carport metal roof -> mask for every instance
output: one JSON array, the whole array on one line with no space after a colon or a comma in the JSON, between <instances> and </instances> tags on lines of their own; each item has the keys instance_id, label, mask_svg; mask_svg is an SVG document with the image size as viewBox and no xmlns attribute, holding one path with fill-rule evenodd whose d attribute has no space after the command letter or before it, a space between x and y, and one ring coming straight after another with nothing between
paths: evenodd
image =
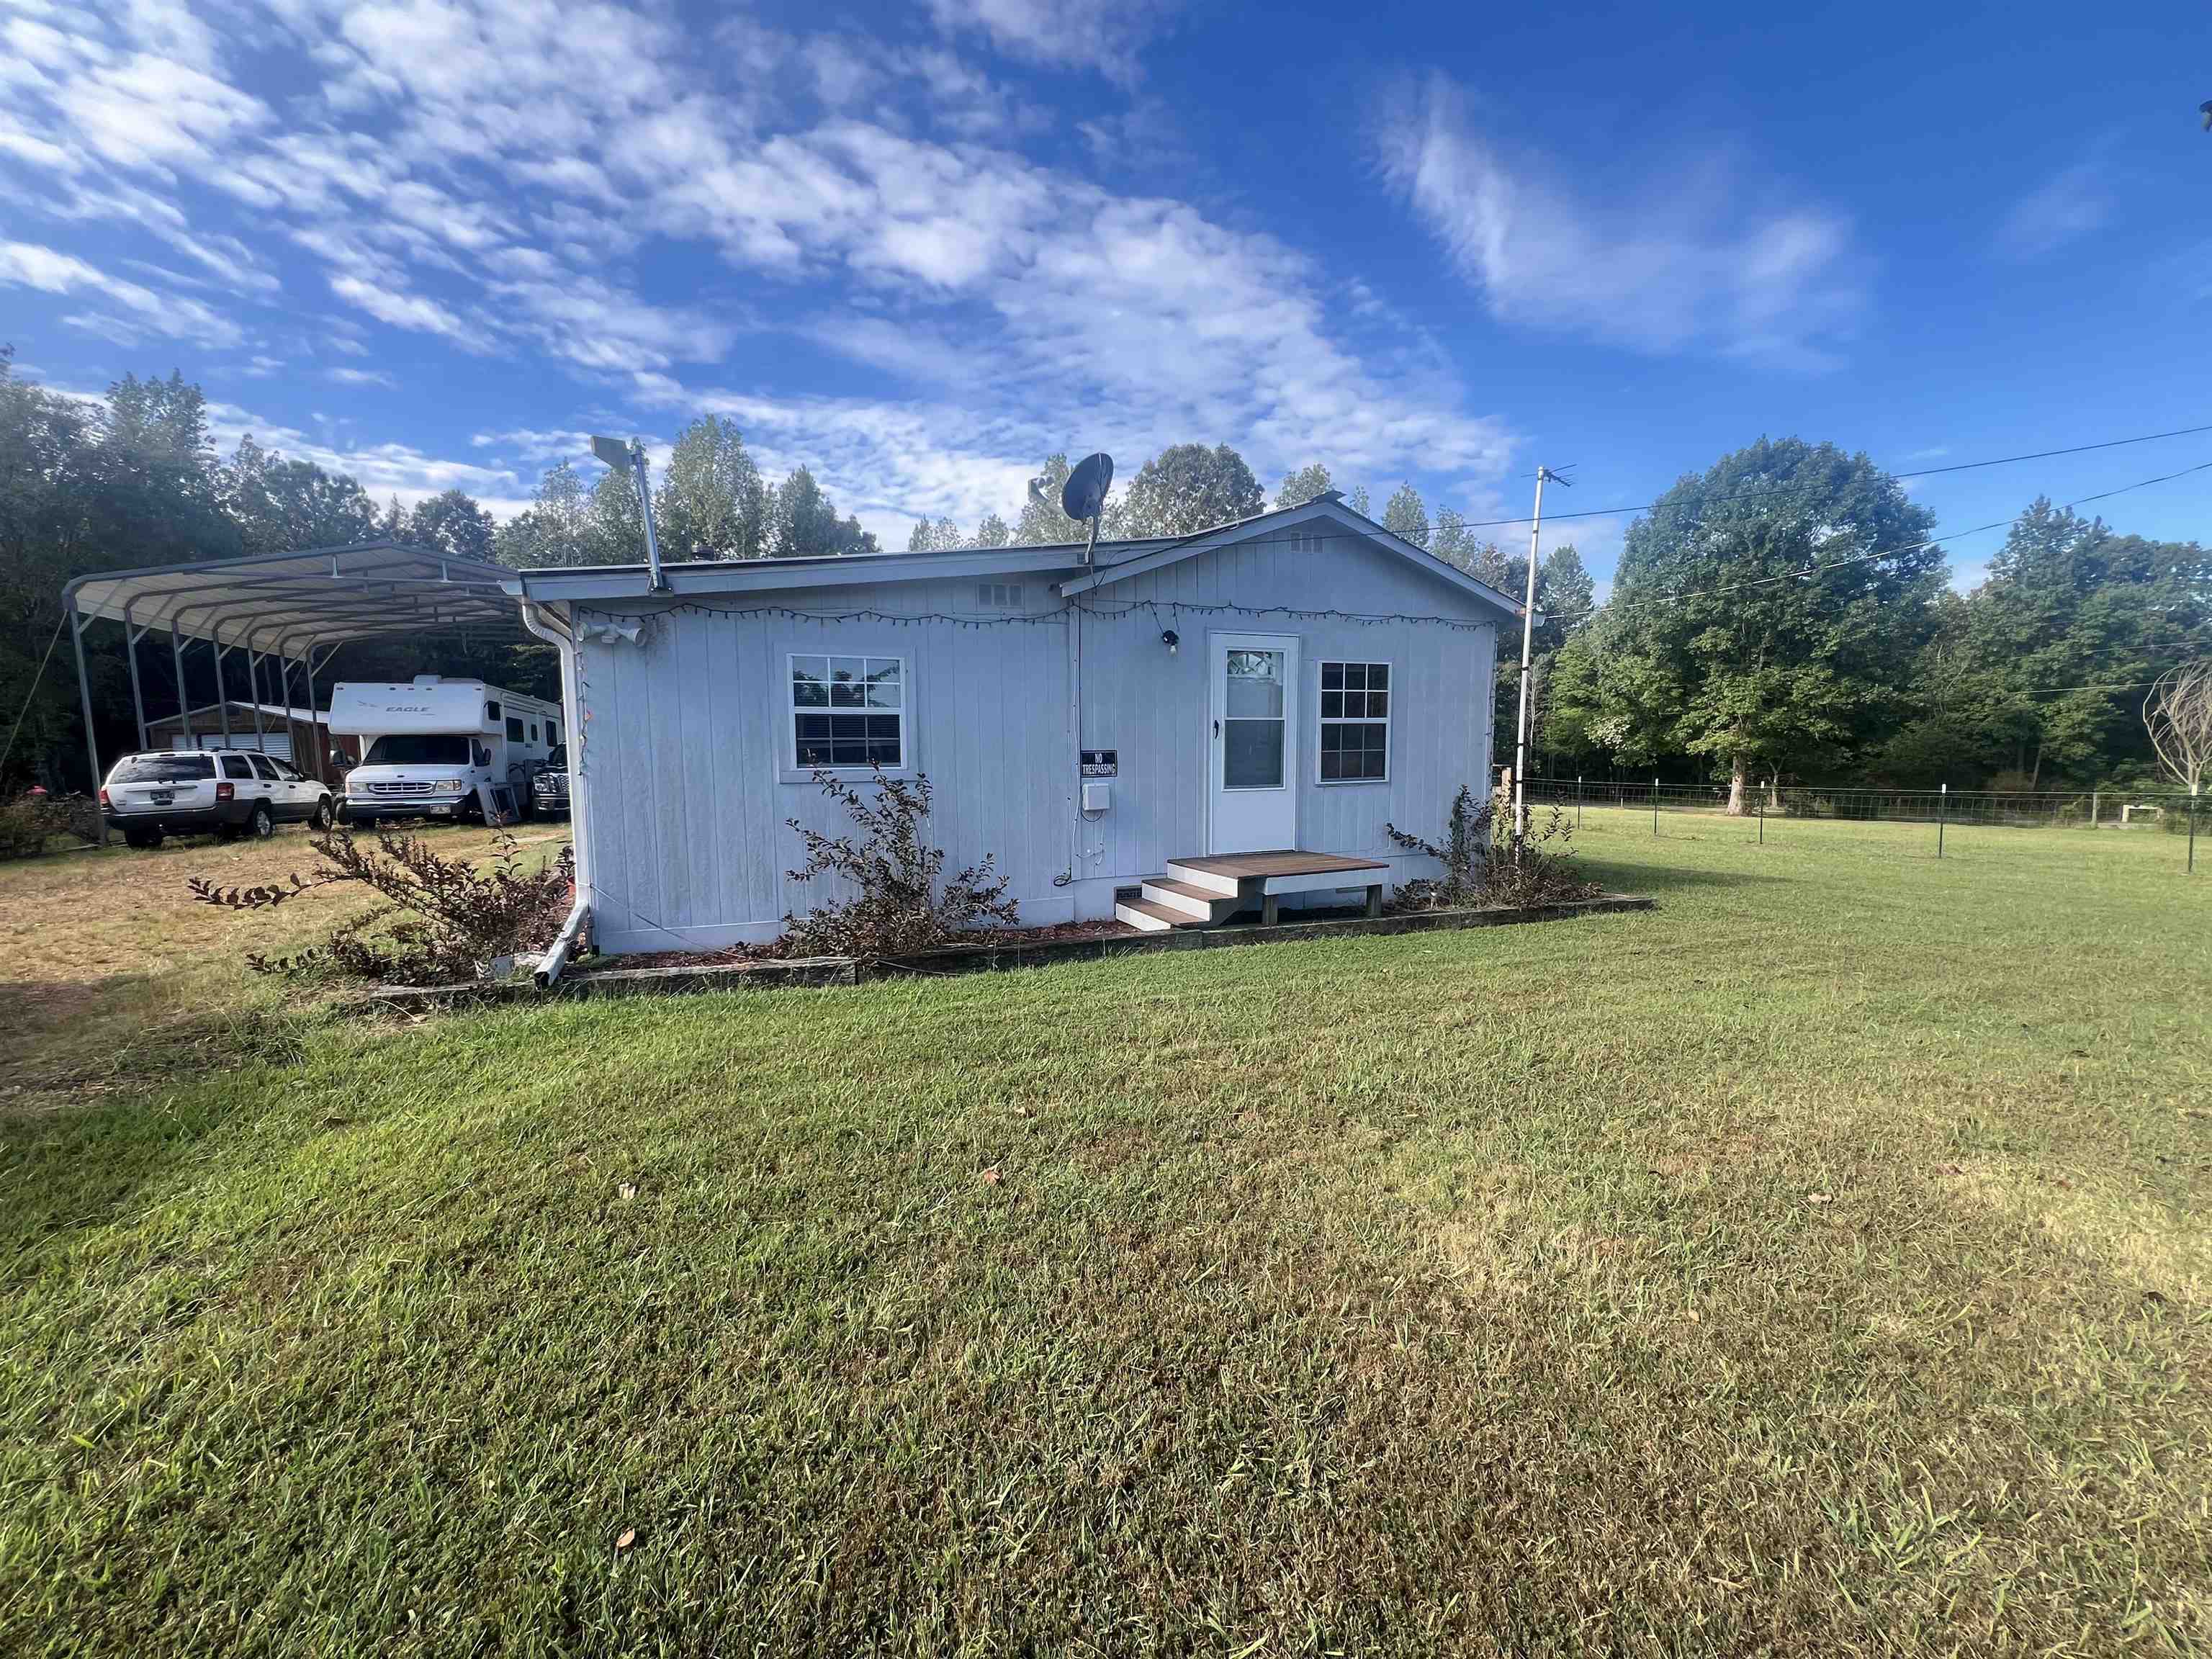
<instances>
[{"instance_id":1,"label":"carport metal roof","mask_svg":"<svg viewBox=\"0 0 2212 1659\"><path fill-rule=\"evenodd\" d=\"M93 574L75 579L63 591L78 628L96 618L121 623L137 637L149 631L298 660L313 647L361 639L468 631L502 639L524 637L516 602L501 586L512 573L501 567L392 539L335 547Z\"/></svg>"},{"instance_id":2,"label":"carport metal roof","mask_svg":"<svg viewBox=\"0 0 2212 1659\"><path fill-rule=\"evenodd\" d=\"M496 641L527 639L517 601L501 586L514 573L502 567L397 540L383 539L340 546L98 573L75 578L62 591L76 655L88 757L95 786L102 777L82 641L85 627L100 619L124 626L139 747L150 746L137 646L149 633L169 638L178 706L185 706L185 642L206 641L213 648L225 740L228 741L228 690L222 663L233 650L246 654L255 730L259 731L264 665L273 670L279 702L289 708L292 666L304 671L308 708L315 706L313 676L337 646L348 641L459 634Z\"/></svg>"}]
</instances>

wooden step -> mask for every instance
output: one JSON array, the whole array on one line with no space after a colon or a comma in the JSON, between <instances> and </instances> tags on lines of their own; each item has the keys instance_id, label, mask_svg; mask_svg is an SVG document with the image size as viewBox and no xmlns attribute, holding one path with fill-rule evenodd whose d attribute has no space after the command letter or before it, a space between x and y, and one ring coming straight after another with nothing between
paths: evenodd
<instances>
[{"instance_id":1,"label":"wooden step","mask_svg":"<svg viewBox=\"0 0 2212 1659\"><path fill-rule=\"evenodd\" d=\"M1217 923L1243 907L1244 902L1238 895L1231 895L1164 877L1146 878L1139 890L1142 899L1158 906L1187 915L1193 919L1210 924Z\"/></svg>"},{"instance_id":2,"label":"wooden step","mask_svg":"<svg viewBox=\"0 0 2212 1659\"><path fill-rule=\"evenodd\" d=\"M1220 896L1236 897L1243 891L1239 878L1234 875L1205 868L1206 860L1170 860L1166 870L1166 878L1174 881Z\"/></svg>"},{"instance_id":3,"label":"wooden step","mask_svg":"<svg viewBox=\"0 0 2212 1659\"><path fill-rule=\"evenodd\" d=\"M1274 849L1231 854L1194 855L1170 860L1168 873L1176 879L1215 891L1272 895L1368 886L1388 881L1390 866L1382 861L1299 849Z\"/></svg>"},{"instance_id":4,"label":"wooden step","mask_svg":"<svg viewBox=\"0 0 2212 1659\"><path fill-rule=\"evenodd\" d=\"M1140 898L1133 901L1117 901L1115 908L1116 919L1141 931L1158 932L1200 927L1206 925L1204 919Z\"/></svg>"}]
</instances>

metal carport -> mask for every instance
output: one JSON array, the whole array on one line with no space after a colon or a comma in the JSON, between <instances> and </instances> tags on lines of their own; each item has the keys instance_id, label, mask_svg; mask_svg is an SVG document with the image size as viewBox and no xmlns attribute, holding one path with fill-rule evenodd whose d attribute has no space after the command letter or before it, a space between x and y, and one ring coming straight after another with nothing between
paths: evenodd
<instances>
[{"instance_id":1,"label":"metal carport","mask_svg":"<svg viewBox=\"0 0 2212 1659\"><path fill-rule=\"evenodd\" d=\"M306 707L314 708L314 676L348 641L451 635L500 641L528 640L516 599L501 587L514 574L505 568L392 539L334 547L99 573L75 578L63 589L76 662L87 744L95 788L103 777L82 646L83 629L99 619L124 626L139 746L150 747L137 647L149 633L167 635L179 707L186 706L184 666L188 642L206 641L213 650L219 693L228 654L242 651L247 660L252 703L262 701L264 664L275 667L274 702L290 705L290 673L296 665L305 677Z\"/></svg>"}]
</instances>

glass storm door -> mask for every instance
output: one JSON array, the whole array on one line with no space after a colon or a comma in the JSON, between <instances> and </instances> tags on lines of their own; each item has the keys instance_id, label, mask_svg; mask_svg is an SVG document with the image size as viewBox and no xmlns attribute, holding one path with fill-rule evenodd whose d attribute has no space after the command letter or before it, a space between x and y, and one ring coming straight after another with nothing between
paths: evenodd
<instances>
[{"instance_id":1,"label":"glass storm door","mask_svg":"<svg viewBox=\"0 0 2212 1659\"><path fill-rule=\"evenodd\" d=\"M1292 635L1213 635L1212 638L1212 692L1209 720L1209 820L1207 852L1217 854L1293 848L1296 844L1296 805L1297 641Z\"/></svg>"}]
</instances>

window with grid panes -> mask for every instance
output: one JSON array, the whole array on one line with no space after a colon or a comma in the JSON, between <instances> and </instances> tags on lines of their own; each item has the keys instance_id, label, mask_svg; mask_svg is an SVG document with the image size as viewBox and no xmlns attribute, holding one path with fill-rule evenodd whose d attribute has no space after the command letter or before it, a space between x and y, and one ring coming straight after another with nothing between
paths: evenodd
<instances>
[{"instance_id":1,"label":"window with grid panes","mask_svg":"<svg viewBox=\"0 0 2212 1659\"><path fill-rule=\"evenodd\" d=\"M793 654L788 658L793 764L800 769L881 766L895 769L904 763L904 719L907 709L907 663L898 656L827 654Z\"/></svg>"},{"instance_id":2,"label":"window with grid panes","mask_svg":"<svg viewBox=\"0 0 2212 1659\"><path fill-rule=\"evenodd\" d=\"M1323 661L1320 665L1320 780L1324 782L1387 781L1389 724L1390 669L1387 663Z\"/></svg>"}]
</instances>

